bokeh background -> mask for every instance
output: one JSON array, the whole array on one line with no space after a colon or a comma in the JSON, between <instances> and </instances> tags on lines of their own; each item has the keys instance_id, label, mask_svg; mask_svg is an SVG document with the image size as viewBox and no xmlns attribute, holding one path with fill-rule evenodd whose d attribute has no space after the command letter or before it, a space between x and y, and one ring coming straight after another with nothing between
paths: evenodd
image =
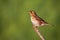
<instances>
[{"instance_id":1,"label":"bokeh background","mask_svg":"<svg viewBox=\"0 0 60 40\"><path fill-rule=\"evenodd\" d=\"M39 30L43 36L44 36L46 40L60 40L60 1L58 0L0 0L0 40L41 40L38 36L33 29L32 24L30 20L30 17L28 12L31 10L35 10L37 12L37 16L38 15L43 19L49 23L55 26L46 26L39 28Z\"/></svg>"}]
</instances>

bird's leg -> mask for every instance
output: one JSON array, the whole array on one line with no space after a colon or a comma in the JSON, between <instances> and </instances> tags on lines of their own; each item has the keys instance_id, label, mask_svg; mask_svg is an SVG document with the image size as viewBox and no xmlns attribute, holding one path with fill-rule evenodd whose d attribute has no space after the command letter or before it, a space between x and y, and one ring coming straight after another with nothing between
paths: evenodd
<instances>
[{"instance_id":1,"label":"bird's leg","mask_svg":"<svg viewBox=\"0 0 60 40\"><path fill-rule=\"evenodd\" d=\"M33 27L35 31L41 39L42 40L46 40L44 38L39 31L37 26L33 26Z\"/></svg>"}]
</instances>

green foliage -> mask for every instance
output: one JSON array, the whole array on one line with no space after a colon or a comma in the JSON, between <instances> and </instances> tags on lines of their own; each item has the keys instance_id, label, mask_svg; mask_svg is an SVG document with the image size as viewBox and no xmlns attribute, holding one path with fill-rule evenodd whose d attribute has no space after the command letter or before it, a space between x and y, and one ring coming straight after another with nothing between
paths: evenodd
<instances>
[{"instance_id":1,"label":"green foliage","mask_svg":"<svg viewBox=\"0 0 60 40\"><path fill-rule=\"evenodd\" d=\"M34 31L31 23L29 14L27 13L31 10L35 10L40 17L41 17L49 23L53 25L56 25L54 26L46 26L39 28L39 29L46 39L47 40L60 40L60 1L58 0L0 0L0 40L40 40L38 36Z\"/></svg>"}]
</instances>

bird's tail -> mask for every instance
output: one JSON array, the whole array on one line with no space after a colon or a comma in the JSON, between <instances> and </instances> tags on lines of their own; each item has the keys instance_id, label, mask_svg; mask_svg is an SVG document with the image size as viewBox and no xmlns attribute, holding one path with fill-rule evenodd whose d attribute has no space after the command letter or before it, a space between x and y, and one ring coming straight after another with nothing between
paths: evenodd
<instances>
[{"instance_id":1,"label":"bird's tail","mask_svg":"<svg viewBox=\"0 0 60 40\"><path fill-rule=\"evenodd\" d=\"M55 25L48 23L50 24L46 24L46 25L51 26L55 26Z\"/></svg>"}]
</instances>

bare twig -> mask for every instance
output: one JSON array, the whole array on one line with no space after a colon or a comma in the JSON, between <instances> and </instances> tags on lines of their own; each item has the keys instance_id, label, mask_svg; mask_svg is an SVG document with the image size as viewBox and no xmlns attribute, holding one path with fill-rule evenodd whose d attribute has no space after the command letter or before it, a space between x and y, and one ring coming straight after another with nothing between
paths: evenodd
<instances>
[{"instance_id":1,"label":"bare twig","mask_svg":"<svg viewBox=\"0 0 60 40\"><path fill-rule=\"evenodd\" d=\"M41 40L45 40L43 36L41 34L36 26L33 26L33 27L35 31L41 39Z\"/></svg>"}]
</instances>

